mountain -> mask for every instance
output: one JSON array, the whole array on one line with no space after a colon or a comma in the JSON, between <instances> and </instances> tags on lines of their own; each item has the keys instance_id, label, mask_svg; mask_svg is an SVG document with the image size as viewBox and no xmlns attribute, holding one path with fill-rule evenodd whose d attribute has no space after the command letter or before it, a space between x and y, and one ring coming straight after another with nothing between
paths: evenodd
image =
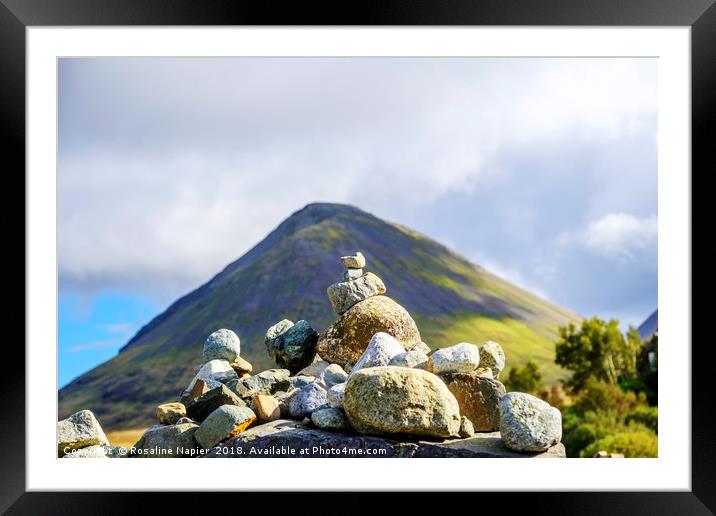
<instances>
[{"instance_id":1,"label":"mountain","mask_svg":"<svg viewBox=\"0 0 716 516\"><path fill-rule=\"evenodd\" d=\"M343 268L338 257L360 250L367 258L367 269L384 279L388 294L409 311L417 323L424 341L434 349L462 341L478 343L488 339L500 342L505 349L509 367L533 359L541 365L546 381L555 381L562 371L553 363L556 327L579 319L574 314L549 303L475 265L436 242L401 225L387 222L352 206L322 203L309 205L291 215L255 247L196 290L184 296L142 328L115 357L72 381L59 392L59 418L81 409L91 409L107 429L126 428L150 424L154 419L154 408L160 403L176 400L201 363L202 344L208 334L222 327L233 329L241 338L241 354L253 364L256 371L271 367L262 339L268 327L283 318L307 320L320 331L335 320L325 289L340 278Z\"/></svg>"},{"instance_id":2,"label":"mountain","mask_svg":"<svg viewBox=\"0 0 716 516\"><path fill-rule=\"evenodd\" d=\"M658 308L637 328L637 332L638 332L642 340L647 340L657 332L658 328Z\"/></svg>"}]
</instances>

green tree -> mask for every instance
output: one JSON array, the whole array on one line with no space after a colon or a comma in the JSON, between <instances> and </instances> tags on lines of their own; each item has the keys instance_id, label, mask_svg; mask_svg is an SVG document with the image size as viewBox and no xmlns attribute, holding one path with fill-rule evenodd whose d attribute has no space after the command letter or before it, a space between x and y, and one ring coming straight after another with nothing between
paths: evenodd
<instances>
[{"instance_id":1,"label":"green tree","mask_svg":"<svg viewBox=\"0 0 716 516\"><path fill-rule=\"evenodd\" d=\"M529 393L536 392L541 385L542 375L537 364L530 359L522 368L518 367L512 367L507 378L505 383L510 391L515 391Z\"/></svg>"},{"instance_id":2,"label":"green tree","mask_svg":"<svg viewBox=\"0 0 716 516\"><path fill-rule=\"evenodd\" d=\"M636 431L620 432L609 435L594 442L580 452L580 457L593 457L595 453L601 450L607 451L613 453L621 453L627 458L638 458L649 457L654 458L658 457L658 437L653 432L646 430Z\"/></svg>"},{"instance_id":3,"label":"green tree","mask_svg":"<svg viewBox=\"0 0 716 516\"><path fill-rule=\"evenodd\" d=\"M588 320L584 320L578 329L572 322L566 327L560 328L560 339L556 345L556 363L573 373L568 385L577 391L582 390L590 378L601 380L616 386L620 380L636 377L637 361L643 346L637 331L631 328L625 337L620 330L617 320L606 321L594 317Z\"/></svg>"}]
</instances>

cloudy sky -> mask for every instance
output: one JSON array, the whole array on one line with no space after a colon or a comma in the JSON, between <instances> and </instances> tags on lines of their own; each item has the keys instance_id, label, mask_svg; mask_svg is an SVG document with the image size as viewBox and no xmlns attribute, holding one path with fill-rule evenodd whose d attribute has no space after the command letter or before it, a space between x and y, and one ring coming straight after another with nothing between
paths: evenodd
<instances>
[{"instance_id":1,"label":"cloudy sky","mask_svg":"<svg viewBox=\"0 0 716 516\"><path fill-rule=\"evenodd\" d=\"M595 315L637 325L657 307L657 71L655 59L317 58L61 59L59 67L59 132L58 217L60 293L59 385L110 357L148 320L249 249L292 212L313 201L344 202L425 233L498 274L582 315Z\"/></svg>"}]
</instances>

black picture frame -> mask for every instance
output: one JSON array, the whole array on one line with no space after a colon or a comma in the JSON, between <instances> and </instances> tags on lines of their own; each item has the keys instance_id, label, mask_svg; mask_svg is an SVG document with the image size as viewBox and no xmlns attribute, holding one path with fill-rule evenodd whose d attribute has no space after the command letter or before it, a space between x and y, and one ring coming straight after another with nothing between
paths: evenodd
<instances>
[{"instance_id":1,"label":"black picture frame","mask_svg":"<svg viewBox=\"0 0 716 516\"><path fill-rule=\"evenodd\" d=\"M19 197L16 192L24 192L25 144L25 29L32 26L205 25L420 25L691 26L692 118L692 186L697 170L702 176L715 170L710 131L716 109L716 0L412 0L380 0L349 5L338 2L288 2L279 7L271 3L241 0L192 1L188 0L0 0L0 128L2 132L4 181L7 197ZM577 514L710 514L716 510L716 436L713 384L710 380L709 339L692 346L692 490L688 492L618 492L497 494L514 502L528 502L531 512ZM0 509L11 514L95 513L100 514L126 514L144 505L133 493L27 493L25 487L25 356L18 346L14 343L5 342L5 365L1 379L4 393L0 459ZM175 509L189 510L193 496L178 496ZM5 221L14 221L17 215L7 202ZM342 499L345 506L365 495L351 494ZM488 498L481 493L478 509L487 508ZM15 227L25 239L25 228L6 223L3 228ZM246 511L254 501L250 497L241 504ZM25 306L13 295L15 310ZM293 499L297 506L305 506L296 495ZM686 352L690 343L682 343ZM14 178L18 185L9 185Z\"/></svg>"}]
</instances>

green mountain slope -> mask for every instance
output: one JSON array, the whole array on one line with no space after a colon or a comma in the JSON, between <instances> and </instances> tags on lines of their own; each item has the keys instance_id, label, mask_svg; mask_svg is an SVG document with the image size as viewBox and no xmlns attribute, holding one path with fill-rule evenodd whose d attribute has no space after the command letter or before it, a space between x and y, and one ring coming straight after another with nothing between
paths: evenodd
<instances>
[{"instance_id":1,"label":"green mountain slope","mask_svg":"<svg viewBox=\"0 0 716 516\"><path fill-rule=\"evenodd\" d=\"M561 371L553 364L556 327L578 317L501 279L421 234L385 221L351 206L331 204L311 204L290 216L253 249L227 267L207 283L183 297L141 329L115 357L74 380L59 392L59 418L85 408L92 410L107 429L124 428L150 424L154 419L154 409L158 403L176 400L200 364L202 345L207 335L221 327L233 329L241 338L242 355L259 370L271 367L262 340L267 328L282 318L305 319L320 331L336 319L325 293L327 286L339 279L343 270L338 257L360 250L367 257L368 269L383 278L390 296L405 307L415 318L424 340L434 349L463 341L478 343L489 338L504 345L509 364L516 365L532 358L542 365L547 382L556 380Z\"/></svg>"}]
</instances>

